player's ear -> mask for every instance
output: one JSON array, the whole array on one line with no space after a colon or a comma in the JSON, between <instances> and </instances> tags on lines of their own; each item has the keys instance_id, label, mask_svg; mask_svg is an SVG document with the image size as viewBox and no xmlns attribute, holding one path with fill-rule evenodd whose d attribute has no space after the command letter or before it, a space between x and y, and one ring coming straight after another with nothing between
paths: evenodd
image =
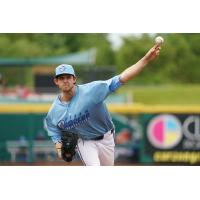
<instances>
[{"instance_id":1,"label":"player's ear","mask_svg":"<svg viewBox=\"0 0 200 200\"><path fill-rule=\"evenodd\" d=\"M73 75L74 84L76 84L76 82L77 78L74 76Z\"/></svg>"},{"instance_id":2,"label":"player's ear","mask_svg":"<svg viewBox=\"0 0 200 200\"><path fill-rule=\"evenodd\" d=\"M58 84L58 79L56 78L54 78L54 82L57 86Z\"/></svg>"}]
</instances>

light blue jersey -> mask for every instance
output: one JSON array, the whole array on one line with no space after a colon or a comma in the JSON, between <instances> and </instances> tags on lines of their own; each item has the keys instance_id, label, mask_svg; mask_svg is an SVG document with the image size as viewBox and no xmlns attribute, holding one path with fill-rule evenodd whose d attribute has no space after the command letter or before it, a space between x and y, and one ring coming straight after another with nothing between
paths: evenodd
<instances>
[{"instance_id":1,"label":"light blue jersey","mask_svg":"<svg viewBox=\"0 0 200 200\"><path fill-rule=\"evenodd\" d=\"M117 76L105 81L96 81L82 85L77 85L76 87L75 94L70 102L64 103L60 101L60 95L55 99L48 113L46 118L46 122L48 134L52 139L54 143L55 143L61 140L61 131L67 131L77 133L79 137L85 140L88 140L104 134L110 130L114 127L111 117L108 111L104 102L103 102L107 96L116 90L122 85L119 79L119 76Z\"/></svg>"}]
</instances>

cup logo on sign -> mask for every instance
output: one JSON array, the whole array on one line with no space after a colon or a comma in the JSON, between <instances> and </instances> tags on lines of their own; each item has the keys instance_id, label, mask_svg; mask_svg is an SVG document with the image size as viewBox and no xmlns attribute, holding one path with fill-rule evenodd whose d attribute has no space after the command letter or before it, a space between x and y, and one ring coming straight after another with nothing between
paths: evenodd
<instances>
[{"instance_id":1,"label":"cup logo on sign","mask_svg":"<svg viewBox=\"0 0 200 200\"><path fill-rule=\"evenodd\" d=\"M150 143L155 147L161 149L169 149L174 147L177 145L178 145L182 138L182 133L181 124L180 122L175 116L171 115L159 115L155 117L149 122L149 124L147 128L147 136L149 140Z\"/></svg>"}]
</instances>

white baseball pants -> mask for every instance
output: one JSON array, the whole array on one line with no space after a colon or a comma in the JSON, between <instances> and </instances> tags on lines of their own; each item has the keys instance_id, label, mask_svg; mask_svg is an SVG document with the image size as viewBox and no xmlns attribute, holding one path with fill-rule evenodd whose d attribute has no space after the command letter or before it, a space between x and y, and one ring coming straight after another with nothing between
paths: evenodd
<instances>
[{"instance_id":1,"label":"white baseball pants","mask_svg":"<svg viewBox=\"0 0 200 200\"><path fill-rule=\"evenodd\" d=\"M110 131L104 134L104 138L101 140L85 140L79 139L77 149L80 157L84 165L89 166L113 166L114 164L114 149L115 145L114 138L114 133L113 133Z\"/></svg>"}]
</instances>

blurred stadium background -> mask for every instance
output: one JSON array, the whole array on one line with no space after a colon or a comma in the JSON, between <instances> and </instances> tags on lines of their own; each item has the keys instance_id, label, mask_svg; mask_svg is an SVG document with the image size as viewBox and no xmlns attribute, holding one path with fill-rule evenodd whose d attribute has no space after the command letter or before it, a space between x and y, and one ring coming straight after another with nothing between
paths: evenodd
<instances>
[{"instance_id":1,"label":"blurred stadium background","mask_svg":"<svg viewBox=\"0 0 200 200\"><path fill-rule=\"evenodd\" d=\"M50 106L58 91L53 82L54 69L58 65L64 63L73 64L78 77L78 84L86 83L90 81L107 79L119 73L140 59L153 44L155 36L160 35L164 37L165 41L159 59L151 64L136 78L118 90L116 94L111 95L106 101L116 127L116 151L115 155L116 165L200 165L200 159L200 52L200 34L158 34L129 34L121 36L119 45L113 44L113 34L92 33L66 34L54 34L40 33L28 34L24 33L8 34L0 34L0 165L68 165L63 161L59 161L56 156L53 144L45 131L43 120ZM70 165L81 165L78 156Z\"/></svg>"}]
</instances>

